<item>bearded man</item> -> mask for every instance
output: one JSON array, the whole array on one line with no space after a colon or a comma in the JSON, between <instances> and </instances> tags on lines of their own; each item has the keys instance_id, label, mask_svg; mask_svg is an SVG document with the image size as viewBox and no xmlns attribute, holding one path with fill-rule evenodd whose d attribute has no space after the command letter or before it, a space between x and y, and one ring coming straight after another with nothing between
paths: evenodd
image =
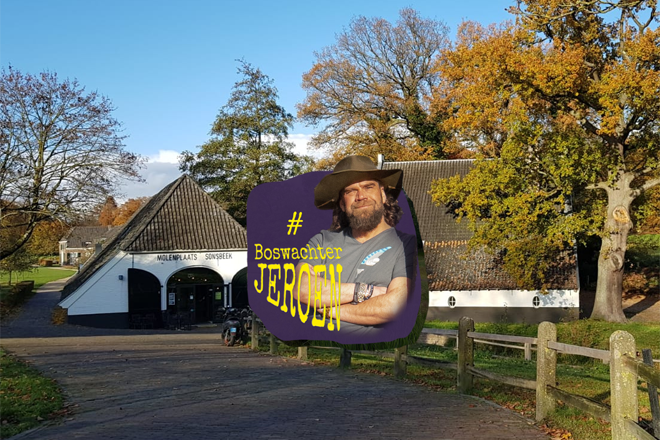
<instances>
[{"instance_id":1,"label":"bearded man","mask_svg":"<svg viewBox=\"0 0 660 440\"><path fill-rule=\"evenodd\" d=\"M340 332L361 335L372 335L381 330L379 326L397 318L406 307L416 274L416 258L417 252L415 236L394 229L403 214L396 200L401 190L402 170L379 170L367 156L349 156L339 162L332 173L324 177L315 189L315 206L320 209L333 209L333 223L330 229L321 231L309 241L309 248L329 248L340 249L339 259L318 258L300 260L295 272L300 274L300 301L313 304L322 311L324 305L329 317L336 318L336 308L331 308L331 284L322 279L317 280L313 269L314 265L342 264L340 292ZM304 264L309 265L313 285L321 289L320 302L313 291L309 292L309 280L305 272L300 270Z\"/></svg>"}]
</instances>

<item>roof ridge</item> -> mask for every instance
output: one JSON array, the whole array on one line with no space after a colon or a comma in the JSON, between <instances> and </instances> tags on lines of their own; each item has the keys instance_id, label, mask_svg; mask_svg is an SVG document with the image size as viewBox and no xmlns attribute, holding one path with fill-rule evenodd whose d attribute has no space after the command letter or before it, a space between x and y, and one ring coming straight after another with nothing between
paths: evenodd
<instances>
[{"instance_id":1,"label":"roof ridge","mask_svg":"<svg viewBox=\"0 0 660 440\"><path fill-rule=\"evenodd\" d=\"M471 161L475 161L478 159L468 159L464 158L462 159L448 159L426 160L404 161L385 161L384 160L383 165L388 164L395 164L416 163L423 163L446 162L458 162Z\"/></svg>"},{"instance_id":2,"label":"roof ridge","mask_svg":"<svg viewBox=\"0 0 660 440\"><path fill-rule=\"evenodd\" d=\"M201 193L212 202L214 206L217 206L224 215L223 216L223 217L228 219L231 223L232 221L234 225L240 227L238 228L247 229L244 227L229 214L225 209L221 207L217 201L209 194L205 191L191 178L192 181L201 189Z\"/></svg>"},{"instance_id":3,"label":"roof ridge","mask_svg":"<svg viewBox=\"0 0 660 440\"><path fill-rule=\"evenodd\" d=\"M139 222L138 230L133 231L132 229L133 237L126 243L124 243L119 247L123 250L128 248L136 241L169 199L170 199L174 192L186 178L191 179L187 174L184 174L155 195L150 201L156 199L151 215ZM140 215L143 210L147 209L150 203L149 202L141 207L132 219L126 224L130 223L137 222ZM166 195L160 195L167 189Z\"/></svg>"}]
</instances>

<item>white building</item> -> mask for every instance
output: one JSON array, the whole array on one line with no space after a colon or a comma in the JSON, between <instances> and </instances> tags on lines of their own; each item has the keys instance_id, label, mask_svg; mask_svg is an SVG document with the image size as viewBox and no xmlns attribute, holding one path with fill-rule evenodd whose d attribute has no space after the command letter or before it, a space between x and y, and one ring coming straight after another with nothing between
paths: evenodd
<instances>
[{"instance_id":1,"label":"white building","mask_svg":"<svg viewBox=\"0 0 660 440\"><path fill-rule=\"evenodd\" d=\"M109 328L150 327L158 328L176 323L184 325L217 321L220 308L227 307L242 307L247 305L247 237L245 229L228 214L188 176L182 176L155 195L133 217L65 286L59 306L67 310L69 324Z\"/></svg>"},{"instance_id":2,"label":"white building","mask_svg":"<svg viewBox=\"0 0 660 440\"><path fill-rule=\"evenodd\" d=\"M84 263L95 253L97 248L102 246L114 237L119 228L107 226L74 226L59 242L59 260L61 266L69 265L72 266L77 266Z\"/></svg>"}]
</instances>

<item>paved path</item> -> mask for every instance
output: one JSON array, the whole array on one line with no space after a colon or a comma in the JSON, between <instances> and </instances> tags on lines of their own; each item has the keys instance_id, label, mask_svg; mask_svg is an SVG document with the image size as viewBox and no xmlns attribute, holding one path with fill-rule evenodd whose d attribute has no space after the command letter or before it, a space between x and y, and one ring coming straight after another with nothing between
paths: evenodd
<instances>
[{"instance_id":1,"label":"paved path","mask_svg":"<svg viewBox=\"0 0 660 440\"><path fill-rule=\"evenodd\" d=\"M41 312L41 319L21 316L2 329L2 346L57 380L74 406L74 414L57 425L46 426L18 435L23 439L129 439L142 440L246 438L287 439L295 438L426 439L498 439L547 440L546 436L527 420L508 410L472 397L438 392L392 379L306 364L296 360L257 354L243 348L223 346L217 333L149 331L131 330L107 331L71 326L52 326L44 322L46 309L59 297L47 289L36 295L22 315Z\"/></svg>"}]
</instances>

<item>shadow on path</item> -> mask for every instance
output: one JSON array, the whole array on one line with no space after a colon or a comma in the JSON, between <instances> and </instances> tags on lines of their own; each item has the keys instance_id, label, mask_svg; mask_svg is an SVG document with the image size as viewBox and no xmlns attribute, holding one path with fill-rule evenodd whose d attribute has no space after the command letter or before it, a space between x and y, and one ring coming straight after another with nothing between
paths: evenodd
<instances>
[{"instance_id":1,"label":"shadow on path","mask_svg":"<svg viewBox=\"0 0 660 440\"><path fill-rule=\"evenodd\" d=\"M337 438L384 439L388 438L443 439L501 439L540 440L548 438L527 420L506 409L470 396L438 392L392 379L333 368L314 366L297 360L258 354L242 348L224 346L216 333L89 329L72 326L52 326L46 319L46 308L58 302L52 290L43 290L36 295L20 316L3 329L2 346L59 382L74 410L74 414L57 425L46 426L21 434L15 438L65 440L74 438L151 440L219 438Z\"/></svg>"}]
</instances>

